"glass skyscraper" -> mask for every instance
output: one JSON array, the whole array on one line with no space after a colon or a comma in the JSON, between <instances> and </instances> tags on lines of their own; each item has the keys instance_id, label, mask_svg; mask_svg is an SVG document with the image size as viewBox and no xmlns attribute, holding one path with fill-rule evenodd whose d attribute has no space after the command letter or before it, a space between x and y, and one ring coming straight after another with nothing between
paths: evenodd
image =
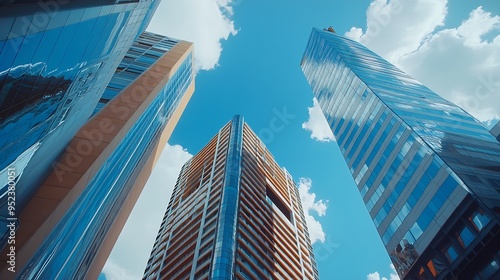
<instances>
[{"instance_id":1,"label":"glass skyscraper","mask_svg":"<svg viewBox=\"0 0 500 280\"><path fill-rule=\"evenodd\" d=\"M318 275L298 190L290 175L276 163L272 156L241 116L234 116L232 120L220 130L198 154L185 163L178 178L149 259L143 279L214 279L218 280L239 279L318 279Z\"/></svg>"},{"instance_id":2,"label":"glass skyscraper","mask_svg":"<svg viewBox=\"0 0 500 280\"><path fill-rule=\"evenodd\" d=\"M92 116L70 141L60 157L51 164L52 171L34 194L18 217L20 223L16 235L16 276L21 279L95 279L99 274L154 165L185 107L194 91L193 48L192 44L144 31L134 42L116 69L97 105ZM4 250L2 257L3 270L0 278L12 278L12 272L8 271L5 259L8 253Z\"/></svg>"},{"instance_id":3,"label":"glass skyscraper","mask_svg":"<svg viewBox=\"0 0 500 280\"><path fill-rule=\"evenodd\" d=\"M327 30L313 29L301 63L302 69L320 105L362 196L370 215L401 279L500 279L500 254L500 144L485 127L461 108L441 97L396 67L357 42Z\"/></svg>"},{"instance_id":4,"label":"glass skyscraper","mask_svg":"<svg viewBox=\"0 0 500 280\"><path fill-rule=\"evenodd\" d=\"M9 168L14 169L16 178L16 210L22 210L52 169L52 164L61 154L64 148L81 127L87 122L119 64L136 38L144 31L159 3L153 0L141 1L122 0L88 1L55 1L12 0L0 2L0 132L0 183L5 184ZM0 185L0 215L5 218L7 185Z\"/></svg>"}]
</instances>

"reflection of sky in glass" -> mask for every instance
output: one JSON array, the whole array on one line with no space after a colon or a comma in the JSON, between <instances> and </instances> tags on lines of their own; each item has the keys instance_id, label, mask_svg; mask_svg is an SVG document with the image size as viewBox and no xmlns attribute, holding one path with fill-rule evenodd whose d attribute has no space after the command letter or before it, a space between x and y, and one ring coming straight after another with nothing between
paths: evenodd
<instances>
[{"instance_id":1,"label":"reflection of sky in glass","mask_svg":"<svg viewBox=\"0 0 500 280\"><path fill-rule=\"evenodd\" d=\"M13 27L3 26L12 33L2 33L0 40L0 86L2 90L0 98L0 170L6 168L35 143L42 143L36 153L48 153L57 154L65 145L64 140L57 140L64 143L50 149L48 140L59 131L73 132L58 136L68 140L86 120L93 110L93 106L103 91L118 64L132 42L139 32L143 18L154 10L158 2L144 1L140 3L130 3L120 4L119 8L112 6L91 5L76 12L72 9L56 10L50 14L50 24L43 28L26 30L29 34L25 36ZM12 25L21 18L14 13L8 21ZM26 184L31 188L40 183L19 181L20 187ZM37 164L50 168L50 162ZM23 199L20 192L19 199Z\"/></svg>"},{"instance_id":2,"label":"reflection of sky in glass","mask_svg":"<svg viewBox=\"0 0 500 280\"><path fill-rule=\"evenodd\" d=\"M352 40L332 33L314 29L303 57L301 67L329 123L372 218L388 251L391 255L400 276L404 275L427 247L437 228L429 225L435 223L443 205L448 204L454 191L460 199L469 194L480 200L490 210L490 215L494 215L492 209L500 206L500 195L495 190L500 184L500 145L484 126L462 109L441 97L377 55ZM411 250L404 252L405 242ZM400 251L393 249L399 244ZM424 241L418 239L425 235Z\"/></svg>"},{"instance_id":3,"label":"reflection of sky in glass","mask_svg":"<svg viewBox=\"0 0 500 280\"><path fill-rule=\"evenodd\" d=\"M38 149L40 145L39 141L32 146L26 150L20 155L10 164L2 170L0 172L0 182L8 182L8 174L9 168L13 168L17 179L18 181L21 176L24 169L37 149ZM2 199L6 194L8 185L6 184L0 188L0 202Z\"/></svg>"},{"instance_id":4,"label":"reflection of sky in glass","mask_svg":"<svg viewBox=\"0 0 500 280\"><path fill-rule=\"evenodd\" d=\"M24 270L22 275L30 280L34 275L41 275L41 278L52 279L59 277L66 279L74 279L83 269L82 264L88 256L96 253L91 250L101 245L102 240L95 237L101 232L107 232L111 226L135 181L137 176L152 148L157 144L158 138L166 124L165 117L169 119L192 80L192 55L188 55L175 73L161 90L126 134L122 140L112 152L75 202L55 228L50 234L28 264L29 269ZM80 236L76 240L74 236Z\"/></svg>"},{"instance_id":5,"label":"reflection of sky in glass","mask_svg":"<svg viewBox=\"0 0 500 280\"><path fill-rule=\"evenodd\" d=\"M59 102L62 96L61 94L51 97L45 98L35 106L27 108L24 110L14 115L7 121L0 125L0 131L2 135L9 136L0 138L0 168L6 168L16 158L25 151L25 146L31 146L38 141L49 128L54 115L59 105ZM17 139L17 141L12 141L12 139Z\"/></svg>"}]
</instances>

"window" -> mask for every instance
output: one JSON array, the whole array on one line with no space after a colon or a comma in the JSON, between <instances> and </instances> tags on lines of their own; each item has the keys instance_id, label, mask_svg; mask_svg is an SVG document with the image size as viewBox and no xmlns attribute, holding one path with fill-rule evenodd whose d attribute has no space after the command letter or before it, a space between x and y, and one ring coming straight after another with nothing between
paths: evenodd
<instances>
[{"instance_id":1,"label":"window","mask_svg":"<svg viewBox=\"0 0 500 280\"><path fill-rule=\"evenodd\" d=\"M475 212L471 217L472 222L477 230L480 231L490 222L490 218L482 211L480 212Z\"/></svg>"},{"instance_id":2,"label":"window","mask_svg":"<svg viewBox=\"0 0 500 280\"><path fill-rule=\"evenodd\" d=\"M422 231L426 230L428 226L433 219L435 215L434 214L430 208L429 206L427 207L426 207L417 220L418 224L422 230Z\"/></svg>"},{"instance_id":3,"label":"window","mask_svg":"<svg viewBox=\"0 0 500 280\"><path fill-rule=\"evenodd\" d=\"M412 227L411 227L409 231L413 236L416 241L420 236L421 236L423 232L421 228L417 222L416 221Z\"/></svg>"},{"instance_id":4,"label":"window","mask_svg":"<svg viewBox=\"0 0 500 280\"><path fill-rule=\"evenodd\" d=\"M291 223L291 213L286 206L277 195L273 192L269 186L266 186L266 201L271 205L275 205L283 214Z\"/></svg>"},{"instance_id":5,"label":"window","mask_svg":"<svg viewBox=\"0 0 500 280\"><path fill-rule=\"evenodd\" d=\"M471 244L475 237L474 235L466 225L460 232L458 238L458 240L463 247L465 248Z\"/></svg>"},{"instance_id":6,"label":"window","mask_svg":"<svg viewBox=\"0 0 500 280\"><path fill-rule=\"evenodd\" d=\"M430 272L434 277L437 276L438 273L432 260L430 260L427 264L427 266Z\"/></svg>"},{"instance_id":7,"label":"window","mask_svg":"<svg viewBox=\"0 0 500 280\"><path fill-rule=\"evenodd\" d=\"M456 260L456 259L458 256L457 250L455 249L453 245L449 245L445 250L445 255L451 264L452 263Z\"/></svg>"}]
</instances>

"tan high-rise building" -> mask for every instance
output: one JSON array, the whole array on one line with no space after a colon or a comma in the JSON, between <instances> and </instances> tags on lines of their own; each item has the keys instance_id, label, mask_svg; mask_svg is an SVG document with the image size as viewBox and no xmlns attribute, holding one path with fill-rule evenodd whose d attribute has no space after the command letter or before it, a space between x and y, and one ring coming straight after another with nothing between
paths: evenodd
<instances>
[{"instance_id":1,"label":"tan high-rise building","mask_svg":"<svg viewBox=\"0 0 500 280\"><path fill-rule=\"evenodd\" d=\"M143 279L319 279L297 187L289 174L277 164L265 146L240 116L236 116L219 131L201 151L184 165L179 176L150 256Z\"/></svg>"},{"instance_id":2,"label":"tan high-rise building","mask_svg":"<svg viewBox=\"0 0 500 280\"><path fill-rule=\"evenodd\" d=\"M100 272L155 164L194 91L193 44L145 31L135 41L116 70L99 102L94 114L72 139L59 159L52 164L53 169L23 210L18 213L19 227L12 229L16 244L6 246L2 255L3 270L0 279L70 279L96 279ZM81 82L92 79L92 75L82 75ZM61 121L72 121L61 116ZM16 256L8 258L13 250Z\"/></svg>"}]
</instances>

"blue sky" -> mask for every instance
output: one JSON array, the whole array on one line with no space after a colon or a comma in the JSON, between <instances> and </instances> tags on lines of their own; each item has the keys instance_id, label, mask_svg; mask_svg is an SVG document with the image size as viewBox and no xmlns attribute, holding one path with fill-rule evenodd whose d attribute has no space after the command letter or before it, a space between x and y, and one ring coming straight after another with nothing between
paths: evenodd
<instances>
[{"instance_id":1,"label":"blue sky","mask_svg":"<svg viewBox=\"0 0 500 280\"><path fill-rule=\"evenodd\" d=\"M337 32L355 38L400 67L443 96L462 106L488 126L500 117L500 3L496 1L441 0L359 1L329 1L195 0L178 1L163 0L149 28L151 31L195 42L196 63L199 70L196 79L196 91L177 126L161 158L104 269L107 279L135 279L141 277L179 169L191 154L196 154L234 114L241 114L252 128L263 140L279 164L287 169L302 188L309 202L305 207L309 212L311 230L318 240L313 245L321 279L396 279L390 267L390 261L337 146L334 141L328 141L321 114L313 106L313 95L301 71L299 64L312 28L333 26ZM302 128L307 121L311 130ZM312 139L312 133L321 139Z\"/></svg>"}]
</instances>

